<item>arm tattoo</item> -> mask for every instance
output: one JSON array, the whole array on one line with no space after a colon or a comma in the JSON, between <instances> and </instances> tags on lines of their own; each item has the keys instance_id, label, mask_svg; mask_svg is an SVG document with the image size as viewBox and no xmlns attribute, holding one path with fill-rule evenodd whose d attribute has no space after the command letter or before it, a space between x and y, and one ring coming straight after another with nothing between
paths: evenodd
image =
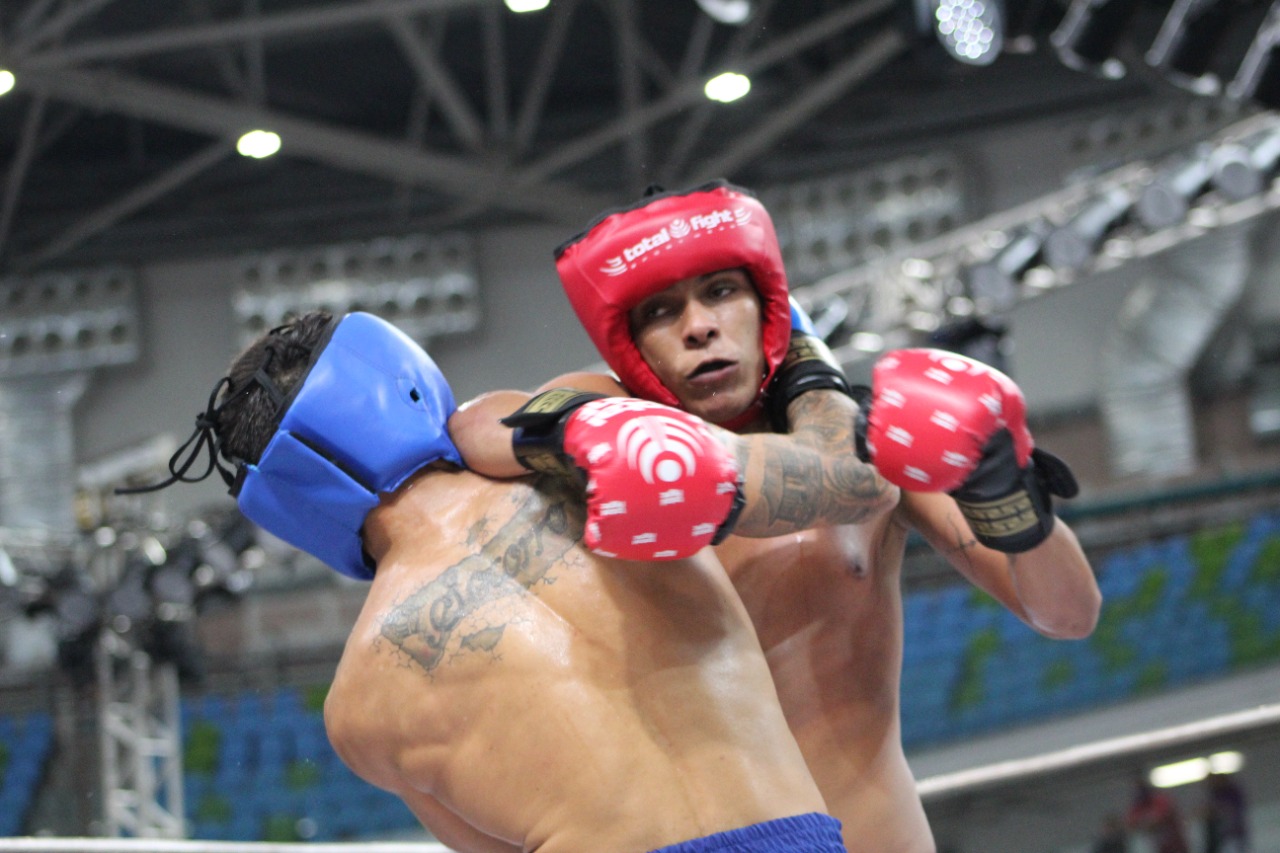
<instances>
[{"instance_id":1,"label":"arm tattoo","mask_svg":"<svg viewBox=\"0 0 1280 853\"><path fill-rule=\"evenodd\" d=\"M789 413L794 427L790 436L760 435L744 436L737 449L740 470L760 472L759 480L750 490L748 506L736 529L748 535L776 535L824 524L854 524L864 521L880 508L887 486L870 465L856 458L853 401L827 394L804 394L792 403Z\"/></svg>"},{"instance_id":2,"label":"arm tattoo","mask_svg":"<svg viewBox=\"0 0 1280 853\"><path fill-rule=\"evenodd\" d=\"M547 572L581 540L583 521L582 497L549 477L542 477L537 488L518 494L521 502L510 519L489 536L485 533L490 519L472 526L467 532L467 542L479 551L440 573L392 607L381 619L381 636L429 674L440 665L461 622L490 603L529 592L538 582L553 583ZM483 625L459 638L459 650L494 651L506 624Z\"/></svg>"}]
</instances>

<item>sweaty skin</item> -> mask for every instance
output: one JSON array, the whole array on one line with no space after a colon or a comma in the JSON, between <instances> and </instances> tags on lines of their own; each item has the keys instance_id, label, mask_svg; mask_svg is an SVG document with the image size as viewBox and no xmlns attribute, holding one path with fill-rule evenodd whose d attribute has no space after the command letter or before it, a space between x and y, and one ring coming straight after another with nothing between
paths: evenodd
<instances>
[{"instance_id":1,"label":"sweaty skin","mask_svg":"<svg viewBox=\"0 0 1280 853\"><path fill-rule=\"evenodd\" d=\"M550 478L497 482L463 471L432 467L388 498L366 519L365 544L379 567L339 664L324 712L329 735L340 756L359 776L400 796L443 843L462 851L509 851L633 853L785 816L826 810L782 714L751 622L722 567L709 551L677 563L633 563L596 557L582 548L582 495Z\"/></svg>"},{"instance_id":2,"label":"sweaty skin","mask_svg":"<svg viewBox=\"0 0 1280 853\"><path fill-rule=\"evenodd\" d=\"M903 646L901 573L908 530L915 529L964 576L1045 637L1086 638L1095 627L1102 600L1092 571L1071 529L1059 519L1046 542L1015 557L979 545L953 500L944 494L893 491L858 518L810 518L811 529L776 536L742 525L715 550L758 633L788 724L832 813L842 822L846 846L867 853L933 853L937 849L901 745L899 691ZM755 399L763 368L738 369L760 345L759 300L743 273L731 270L682 281L641 303L631 312L632 333L646 361L689 411L721 423L744 412ZM495 421L529 396L502 392L479 398L454 416L450 431L470 466L495 476L517 476L522 470L511 453L509 435ZM851 401L831 391L802 394L787 409L794 436L807 445L842 455L878 481L873 469L855 461ZM573 387L610 394L627 393L614 379L597 374L573 373L553 379L542 387ZM714 393L702 393L694 381L708 374ZM843 415L831 404L818 408L818 401L834 397L843 400ZM789 510L797 529L806 527L802 511ZM761 420L743 431L768 430Z\"/></svg>"}]
</instances>

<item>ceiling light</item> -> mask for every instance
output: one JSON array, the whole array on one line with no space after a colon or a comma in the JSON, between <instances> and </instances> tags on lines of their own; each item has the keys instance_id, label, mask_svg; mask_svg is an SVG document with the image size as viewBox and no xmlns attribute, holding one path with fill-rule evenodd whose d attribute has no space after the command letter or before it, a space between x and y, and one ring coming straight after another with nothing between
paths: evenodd
<instances>
[{"instance_id":1,"label":"ceiling light","mask_svg":"<svg viewBox=\"0 0 1280 853\"><path fill-rule=\"evenodd\" d=\"M750 79L744 75L732 72L724 72L710 79L705 85L704 90L707 98L724 103L736 101L746 95L749 91L751 86Z\"/></svg>"},{"instance_id":2,"label":"ceiling light","mask_svg":"<svg viewBox=\"0 0 1280 853\"><path fill-rule=\"evenodd\" d=\"M0 95L6 94L14 88L16 81L15 75L11 72L7 70L0 70Z\"/></svg>"},{"instance_id":3,"label":"ceiling light","mask_svg":"<svg viewBox=\"0 0 1280 853\"><path fill-rule=\"evenodd\" d=\"M243 156L261 159L273 155L281 149L281 140L278 134L270 131L258 130L253 130L242 135L237 143L237 151Z\"/></svg>"},{"instance_id":4,"label":"ceiling light","mask_svg":"<svg viewBox=\"0 0 1280 853\"><path fill-rule=\"evenodd\" d=\"M703 12L718 23L729 25L741 25L751 16L752 8L750 0L695 0Z\"/></svg>"},{"instance_id":5,"label":"ceiling light","mask_svg":"<svg viewBox=\"0 0 1280 853\"><path fill-rule=\"evenodd\" d=\"M505 0L506 5L511 12L518 13L525 13L539 11L546 8L549 4L550 0Z\"/></svg>"}]
</instances>

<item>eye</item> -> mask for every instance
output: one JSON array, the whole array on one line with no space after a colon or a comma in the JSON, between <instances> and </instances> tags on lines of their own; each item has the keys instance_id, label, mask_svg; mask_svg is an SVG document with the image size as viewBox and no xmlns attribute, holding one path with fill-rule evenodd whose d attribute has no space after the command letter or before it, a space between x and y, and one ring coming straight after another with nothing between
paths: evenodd
<instances>
[{"instance_id":1,"label":"eye","mask_svg":"<svg viewBox=\"0 0 1280 853\"><path fill-rule=\"evenodd\" d=\"M637 320L641 323L646 323L660 319L667 316L671 313L671 308L668 304L660 302L652 302L640 306L636 310L635 315Z\"/></svg>"},{"instance_id":2,"label":"eye","mask_svg":"<svg viewBox=\"0 0 1280 853\"><path fill-rule=\"evenodd\" d=\"M709 283L707 291L710 296L717 298L722 298L730 296L736 293L741 289L742 285L736 278L725 277L716 279Z\"/></svg>"}]
</instances>

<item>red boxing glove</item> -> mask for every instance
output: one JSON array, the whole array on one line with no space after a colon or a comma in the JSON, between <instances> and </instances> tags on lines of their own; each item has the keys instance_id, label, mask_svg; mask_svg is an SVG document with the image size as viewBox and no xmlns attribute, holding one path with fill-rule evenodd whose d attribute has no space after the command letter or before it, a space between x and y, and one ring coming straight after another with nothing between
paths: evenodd
<instances>
[{"instance_id":1,"label":"red boxing glove","mask_svg":"<svg viewBox=\"0 0 1280 853\"><path fill-rule=\"evenodd\" d=\"M1009 430L1017 468L1025 467L1035 446L1025 423L1025 401L1018 387L1004 374L974 359L937 349L907 349L888 352L873 367L872 400L867 429L867 448L878 471L889 481L909 491L950 492L960 487L976 468L988 441L1002 428Z\"/></svg>"},{"instance_id":2,"label":"red boxing glove","mask_svg":"<svg viewBox=\"0 0 1280 853\"><path fill-rule=\"evenodd\" d=\"M587 474L587 502L586 545L597 554L634 560L666 560L686 557L726 537L741 508L742 499L736 460L697 417L660 404L628 398L608 398L587 403L575 411L564 426L564 450Z\"/></svg>"},{"instance_id":3,"label":"red boxing glove","mask_svg":"<svg viewBox=\"0 0 1280 853\"><path fill-rule=\"evenodd\" d=\"M867 418L866 444L872 462L885 478L907 490L948 492L955 500L979 542L996 550L1014 554L1035 547L1049 535L1055 522L1051 496L1074 497L1079 487L1066 463L1046 451L1035 448L1025 420L1026 403L1018 387L1005 374L973 359L940 350L914 349L889 352L874 366L871 410Z\"/></svg>"},{"instance_id":4,"label":"red boxing glove","mask_svg":"<svg viewBox=\"0 0 1280 853\"><path fill-rule=\"evenodd\" d=\"M536 397L503 422L515 428L513 442L518 458L529 468L560 475L577 471L585 475L587 499L586 546L599 555L634 560L669 560L687 557L729 535L744 503L737 463L732 453L714 437L704 422L691 414L656 403L621 397L602 397L560 388Z\"/></svg>"}]
</instances>

